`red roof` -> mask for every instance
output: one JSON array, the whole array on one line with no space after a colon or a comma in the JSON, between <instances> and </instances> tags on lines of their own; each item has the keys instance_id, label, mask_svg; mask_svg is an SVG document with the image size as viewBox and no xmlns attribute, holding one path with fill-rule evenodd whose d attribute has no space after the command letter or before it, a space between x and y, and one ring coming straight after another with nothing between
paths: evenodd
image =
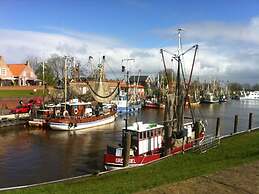
<instances>
[{"instance_id":1,"label":"red roof","mask_svg":"<svg viewBox=\"0 0 259 194\"><path fill-rule=\"evenodd\" d=\"M21 74L27 65L28 64L7 64L7 66L8 66L10 70L14 77L15 76L16 77L21 75Z\"/></svg>"}]
</instances>

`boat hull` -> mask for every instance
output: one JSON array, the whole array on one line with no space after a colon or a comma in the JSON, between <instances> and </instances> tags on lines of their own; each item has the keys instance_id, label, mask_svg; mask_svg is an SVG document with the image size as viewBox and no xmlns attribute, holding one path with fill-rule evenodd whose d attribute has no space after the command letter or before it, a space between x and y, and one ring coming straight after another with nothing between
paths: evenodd
<instances>
[{"instance_id":1,"label":"boat hull","mask_svg":"<svg viewBox=\"0 0 259 194\"><path fill-rule=\"evenodd\" d=\"M29 126L34 127L45 127L47 125L47 121L44 119L35 119L28 121Z\"/></svg>"},{"instance_id":2,"label":"boat hull","mask_svg":"<svg viewBox=\"0 0 259 194\"><path fill-rule=\"evenodd\" d=\"M107 124L114 122L116 117L114 113L113 115L96 120L84 122L85 121L79 122L77 122L76 125L74 123L71 127L71 123L63 122L57 122L49 121L48 126L53 130L59 130L64 131L79 130L84 129L91 128Z\"/></svg>"},{"instance_id":3,"label":"boat hull","mask_svg":"<svg viewBox=\"0 0 259 194\"><path fill-rule=\"evenodd\" d=\"M163 158L162 155L162 153L154 153L156 154L146 155L132 156L130 157L128 166L130 167L141 166L157 161ZM123 165L123 157L121 156L116 156L111 154L107 154L107 152L104 156L104 168L107 170L115 170L124 168ZM171 151L171 154L172 156L189 150L194 146L194 142L189 142L183 146L173 147Z\"/></svg>"}]
</instances>

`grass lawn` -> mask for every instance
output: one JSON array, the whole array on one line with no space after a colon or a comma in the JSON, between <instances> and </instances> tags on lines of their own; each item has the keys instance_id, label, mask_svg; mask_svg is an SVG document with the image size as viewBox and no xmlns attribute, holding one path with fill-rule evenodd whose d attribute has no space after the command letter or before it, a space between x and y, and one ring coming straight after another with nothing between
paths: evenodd
<instances>
[{"instance_id":1,"label":"grass lawn","mask_svg":"<svg viewBox=\"0 0 259 194\"><path fill-rule=\"evenodd\" d=\"M93 194L98 193L130 193L144 190L161 185L183 180L188 178L211 173L227 168L239 165L253 161L259 160L259 131L239 135L222 140L220 146L214 149L209 150L207 153L203 154L189 152L189 153L182 154L172 157L170 157L158 163L134 169L129 169L119 172L115 172L105 175L79 179L78 180L68 181L62 183L52 184L25 189L15 190L4 192L5 193L19 194L40 193L53 193L58 194L69 193L73 194L82 193L89 193Z\"/></svg>"},{"instance_id":2,"label":"grass lawn","mask_svg":"<svg viewBox=\"0 0 259 194\"><path fill-rule=\"evenodd\" d=\"M33 92L33 90L0 90L0 98L19 97L26 97L41 96L42 94L42 90L37 90L37 92Z\"/></svg>"}]
</instances>

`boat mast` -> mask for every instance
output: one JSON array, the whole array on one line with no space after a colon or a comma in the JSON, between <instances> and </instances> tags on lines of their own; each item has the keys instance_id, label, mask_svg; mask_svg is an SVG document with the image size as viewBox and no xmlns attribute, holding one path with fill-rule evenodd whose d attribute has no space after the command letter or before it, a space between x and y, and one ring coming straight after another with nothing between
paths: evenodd
<instances>
[{"instance_id":1,"label":"boat mast","mask_svg":"<svg viewBox=\"0 0 259 194\"><path fill-rule=\"evenodd\" d=\"M43 59L42 66L42 72L43 86L43 108L45 108L45 62Z\"/></svg>"},{"instance_id":2,"label":"boat mast","mask_svg":"<svg viewBox=\"0 0 259 194\"><path fill-rule=\"evenodd\" d=\"M68 56L65 56L64 59L64 103L65 103L64 107L64 111L66 111L66 107L67 97L67 66Z\"/></svg>"},{"instance_id":3,"label":"boat mast","mask_svg":"<svg viewBox=\"0 0 259 194\"><path fill-rule=\"evenodd\" d=\"M128 96L129 80L129 76L128 65L128 61L135 61L135 59L129 58L125 59L122 59L122 64L125 60L126 62L126 69L127 67L126 76L126 113L125 124L125 128L127 132L128 122ZM125 70L125 66L123 66L123 70Z\"/></svg>"}]
</instances>

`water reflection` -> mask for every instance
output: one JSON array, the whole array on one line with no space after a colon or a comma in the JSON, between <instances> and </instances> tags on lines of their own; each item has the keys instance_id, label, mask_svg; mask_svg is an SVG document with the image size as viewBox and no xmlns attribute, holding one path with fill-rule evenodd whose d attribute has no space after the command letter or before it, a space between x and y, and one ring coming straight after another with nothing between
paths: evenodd
<instances>
[{"instance_id":1,"label":"water reflection","mask_svg":"<svg viewBox=\"0 0 259 194\"><path fill-rule=\"evenodd\" d=\"M57 179L90 173L97 170L102 170L103 166L103 155L107 144L118 144L121 140L121 128L124 127L124 120L125 116L119 116L114 123L88 130L82 130L74 132L47 131L38 129L24 128L23 126L0 129L0 187L28 184ZM208 133L215 134L216 117L221 117L222 129L222 133L226 134L232 132L233 126L234 115L238 113L240 120L239 125L239 129L243 129L248 127L248 113L253 112L255 116L259 114L259 102L253 101L233 101L229 103L219 104L202 104L196 107L194 112L197 117L208 119ZM154 122L158 122L163 120L163 111L149 109L129 116L129 124L135 121ZM258 119L254 118L254 125L259 126Z\"/></svg>"}]
</instances>

